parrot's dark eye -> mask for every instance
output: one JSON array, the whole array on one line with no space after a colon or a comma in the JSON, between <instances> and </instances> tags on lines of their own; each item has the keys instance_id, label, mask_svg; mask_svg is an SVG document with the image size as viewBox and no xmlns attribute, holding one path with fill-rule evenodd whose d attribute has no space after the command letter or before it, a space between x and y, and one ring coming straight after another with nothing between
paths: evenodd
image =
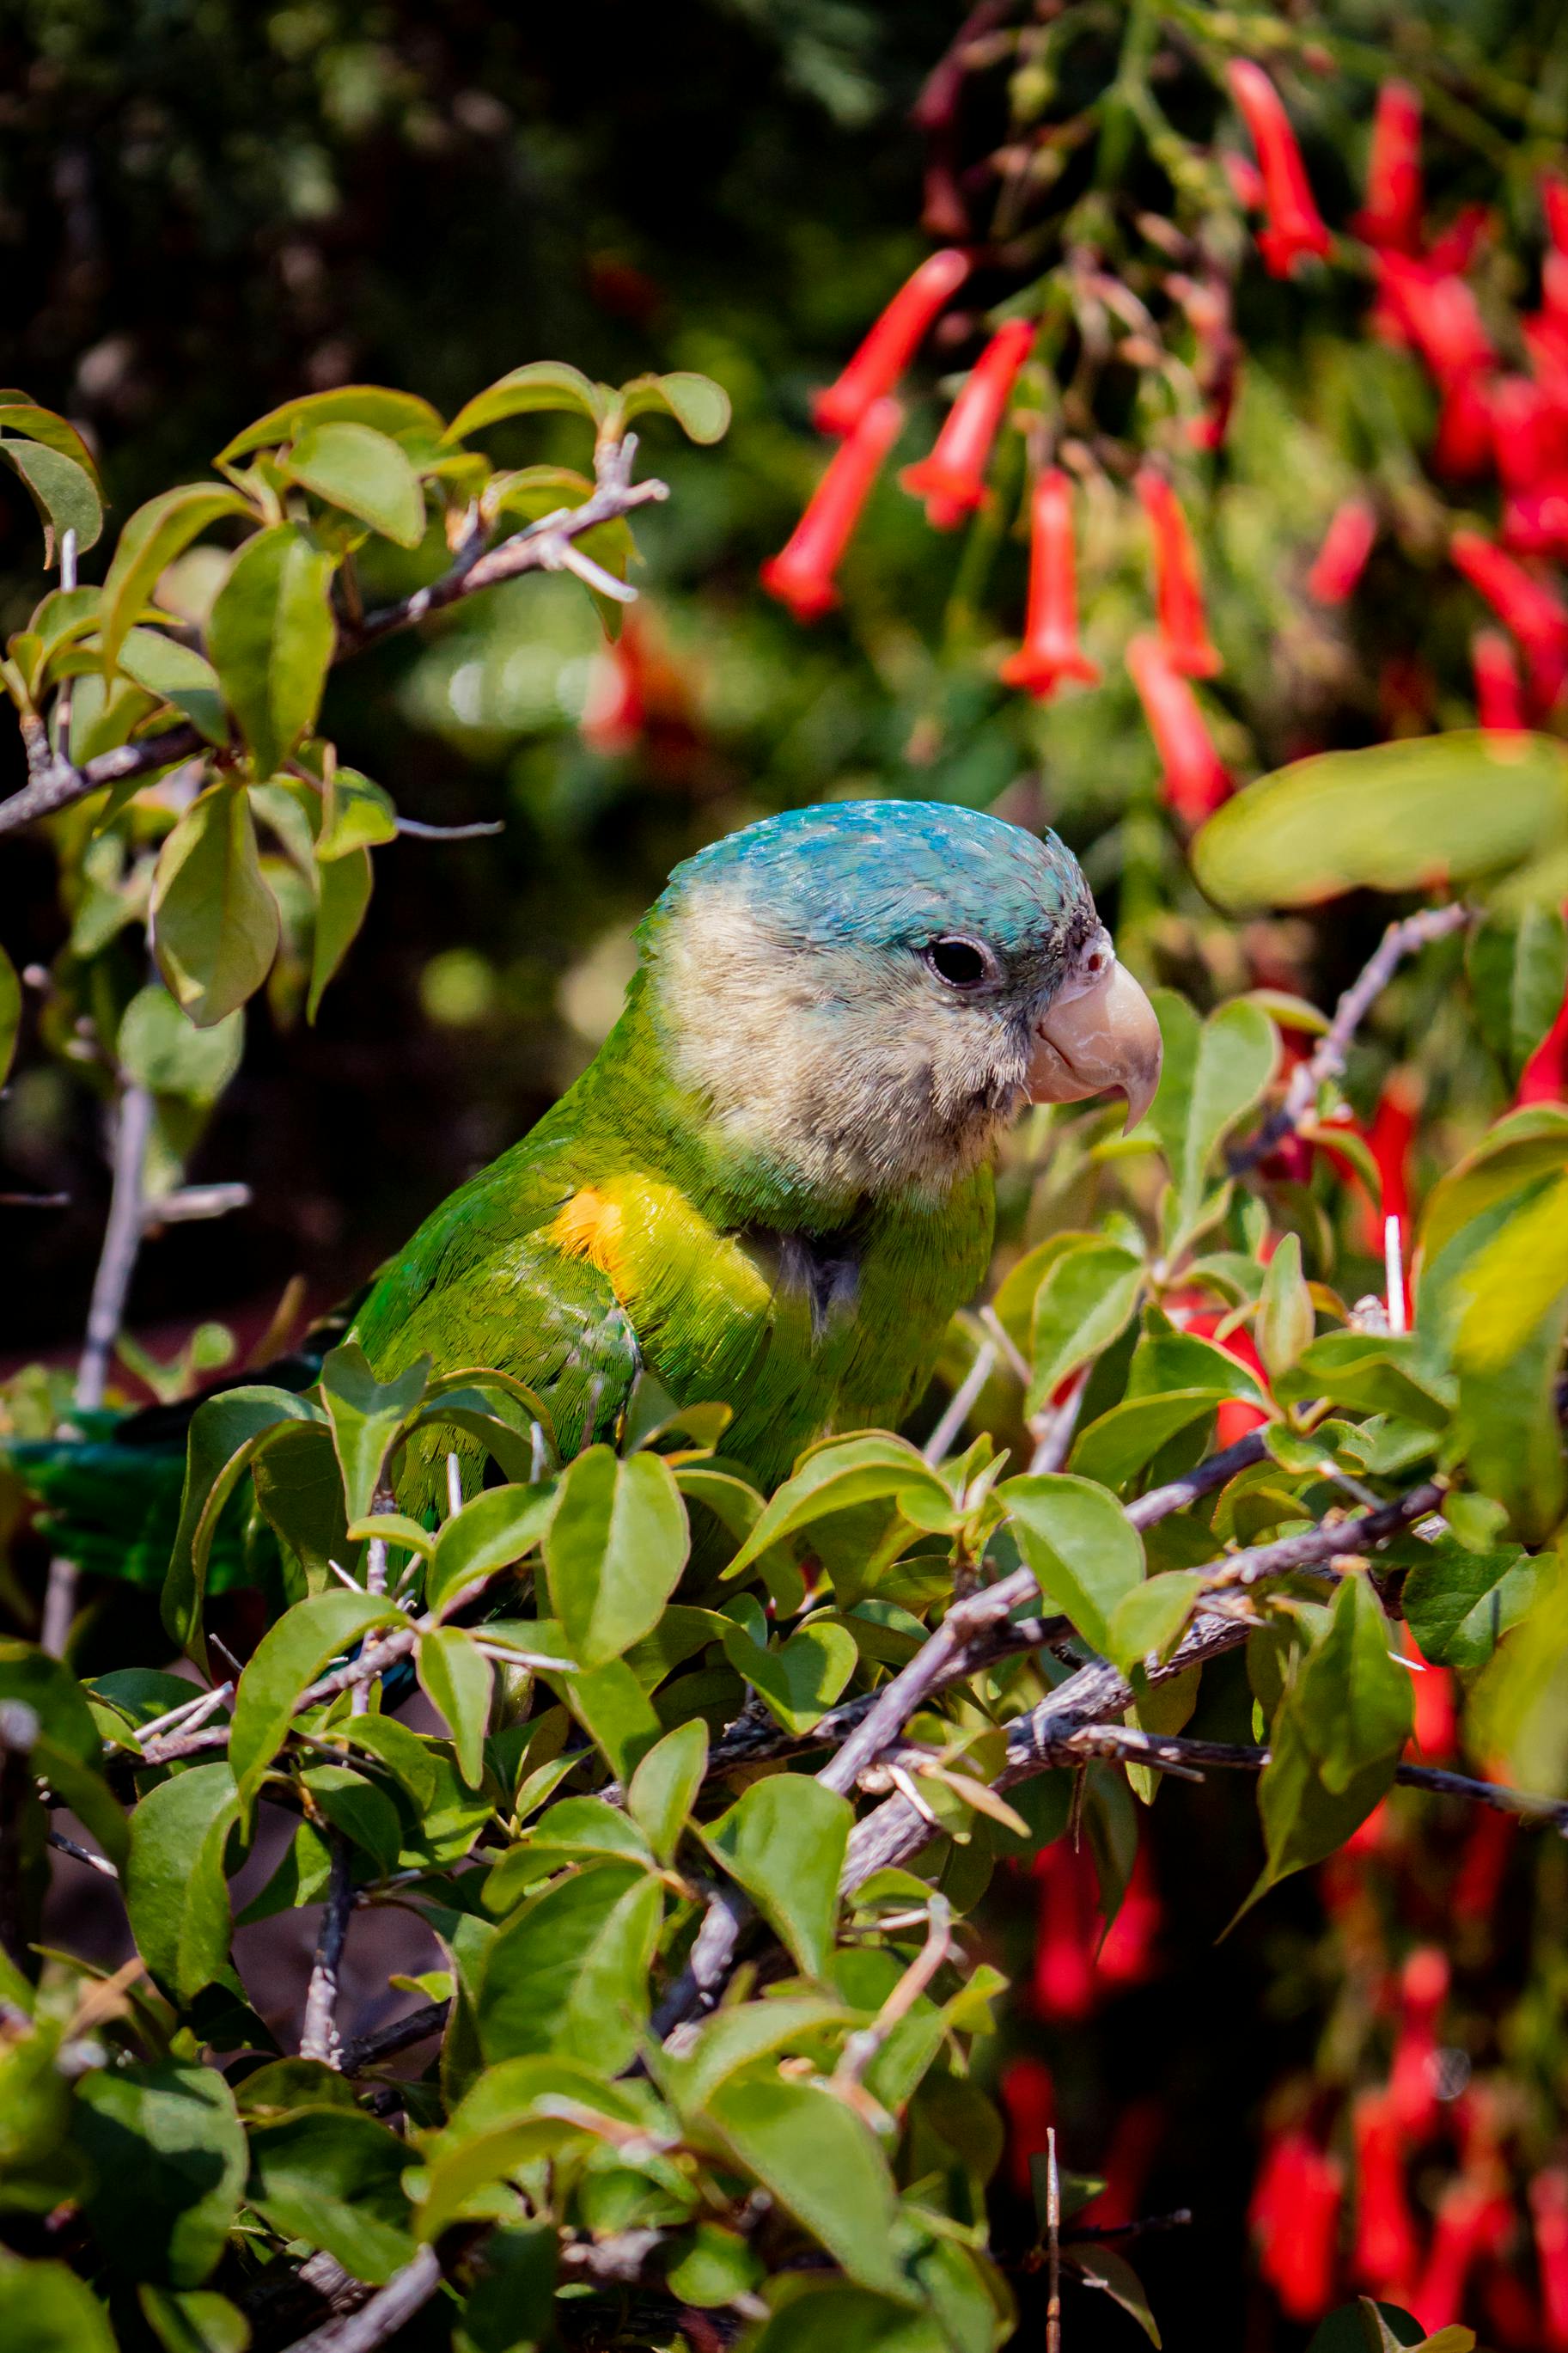
<instances>
[{"instance_id":1,"label":"parrot's dark eye","mask_svg":"<svg viewBox=\"0 0 1568 2353\"><path fill-rule=\"evenodd\" d=\"M993 961L985 950L972 940L955 936L940 938L926 947L924 956L929 966L947 986L962 989L973 989L989 977L993 968Z\"/></svg>"}]
</instances>

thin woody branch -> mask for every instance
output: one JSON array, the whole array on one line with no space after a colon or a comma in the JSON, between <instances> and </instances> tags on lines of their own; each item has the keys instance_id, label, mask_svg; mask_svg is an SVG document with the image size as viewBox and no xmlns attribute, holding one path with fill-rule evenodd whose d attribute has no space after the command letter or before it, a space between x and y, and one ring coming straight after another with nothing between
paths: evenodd
<instances>
[{"instance_id":1,"label":"thin woody branch","mask_svg":"<svg viewBox=\"0 0 1568 2353\"><path fill-rule=\"evenodd\" d=\"M534 571L560 571L578 560L573 543L595 527L668 497L668 485L654 477L635 483L628 479L637 438L630 434L618 443L605 443L596 454L597 488L580 506L548 515L487 551L482 529L471 534L447 572L433 584L355 622L341 620L333 661L342 661L383 638L491 586ZM196 728L184 723L111 750L79 766L58 756L0 806L0 835L59 810L107 786L152 775L209 748ZM616 581L615 590L625 598L624 585Z\"/></svg>"},{"instance_id":2,"label":"thin woody branch","mask_svg":"<svg viewBox=\"0 0 1568 2353\"><path fill-rule=\"evenodd\" d=\"M300 2049L301 2058L319 2060L336 2070L342 2066L342 2048L335 2016L349 1915L353 1908L352 1851L347 1841L335 1831L331 1839L332 1859L328 1892L306 1998Z\"/></svg>"},{"instance_id":3,"label":"thin woody branch","mask_svg":"<svg viewBox=\"0 0 1568 2353\"><path fill-rule=\"evenodd\" d=\"M1355 1033L1402 961L1424 946L1463 928L1473 919L1471 908L1461 902L1423 911L1388 925L1379 946L1352 986L1342 994L1330 1027L1310 1057L1291 1074L1283 1102L1251 1137L1227 1154L1230 1174L1240 1175L1255 1167L1311 1116L1321 1085L1342 1077Z\"/></svg>"}]
</instances>

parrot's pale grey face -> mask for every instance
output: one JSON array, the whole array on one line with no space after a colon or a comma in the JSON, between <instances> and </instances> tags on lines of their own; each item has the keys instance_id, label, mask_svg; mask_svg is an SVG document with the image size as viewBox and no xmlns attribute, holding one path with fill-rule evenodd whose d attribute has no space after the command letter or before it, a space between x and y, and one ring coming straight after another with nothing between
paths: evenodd
<instances>
[{"instance_id":1,"label":"parrot's pale grey face","mask_svg":"<svg viewBox=\"0 0 1568 2353\"><path fill-rule=\"evenodd\" d=\"M1022 1103L1121 1092L1133 1121L1146 1109L1159 1080L1161 1036L1146 996L1117 960L1077 862L1063 846L973 812L931 803L836 804L765 821L716 845L678 872L645 932L662 1039L677 1082L702 1101L733 1143L799 1185L846 1201L891 1192L938 1198L983 1159Z\"/></svg>"}]
</instances>

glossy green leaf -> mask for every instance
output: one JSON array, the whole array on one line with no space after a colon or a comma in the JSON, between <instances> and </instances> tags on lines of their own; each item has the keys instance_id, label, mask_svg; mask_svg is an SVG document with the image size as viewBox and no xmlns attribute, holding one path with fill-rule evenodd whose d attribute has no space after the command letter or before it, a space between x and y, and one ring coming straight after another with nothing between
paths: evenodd
<instances>
[{"instance_id":1,"label":"glossy green leaf","mask_svg":"<svg viewBox=\"0 0 1568 2353\"><path fill-rule=\"evenodd\" d=\"M23 2353L116 2353L116 2340L104 2308L85 2282L63 2262L23 2260L7 2250L0 2250L0 2342Z\"/></svg>"},{"instance_id":2,"label":"glossy green leaf","mask_svg":"<svg viewBox=\"0 0 1568 2353\"><path fill-rule=\"evenodd\" d=\"M310 1764L299 1778L314 1810L334 1831L367 1859L376 1877L386 1877L395 1868L403 1843L403 1822L396 1804L384 1788L346 1765Z\"/></svg>"},{"instance_id":3,"label":"glossy green leaf","mask_svg":"<svg viewBox=\"0 0 1568 2353\"><path fill-rule=\"evenodd\" d=\"M372 893L373 875L369 852L362 849L334 858L320 869L306 1010L308 1022L314 1023L325 988L338 970L362 926Z\"/></svg>"},{"instance_id":4,"label":"glossy green leaf","mask_svg":"<svg viewBox=\"0 0 1568 2353\"><path fill-rule=\"evenodd\" d=\"M1461 1371L1494 1372L1516 1356L1542 1322L1562 1323L1568 1287L1568 1171L1520 1200L1511 1217L1479 1252L1462 1282L1467 1297L1457 1337L1456 1357Z\"/></svg>"},{"instance_id":5,"label":"glossy green leaf","mask_svg":"<svg viewBox=\"0 0 1568 2353\"><path fill-rule=\"evenodd\" d=\"M132 1935L153 1977L176 2002L189 2002L206 1986L218 1980L228 1966L232 1929L230 1901L225 1866L228 1839L239 1818L238 1794L227 1762L197 1763L151 1789L133 1810L130 1854L125 1874L125 1900Z\"/></svg>"},{"instance_id":6,"label":"glossy green leaf","mask_svg":"<svg viewBox=\"0 0 1568 2353\"><path fill-rule=\"evenodd\" d=\"M622 1461L601 1444L578 1456L563 1473L544 1545L544 1560L552 1612L561 1622L579 1666L588 1671L620 1656L655 1624L685 1565L689 1540L684 1504L664 1459L645 1451Z\"/></svg>"},{"instance_id":7,"label":"glossy green leaf","mask_svg":"<svg viewBox=\"0 0 1568 2353\"><path fill-rule=\"evenodd\" d=\"M323 863L338 860L355 850L384 844L397 838L396 811L388 793L355 770L341 766L334 769L326 783L323 793L321 829L315 843L315 857Z\"/></svg>"},{"instance_id":8,"label":"glossy green leaf","mask_svg":"<svg viewBox=\"0 0 1568 2353\"><path fill-rule=\"evenodd\" d=\"M453 2333L454 2353L533 2353L554 2339L553 2312L558 2249L556 2231L545 2224L510 2224L493 2230L485 2239Z\"/></svg>"},{"instance_id":9,"label":"glossy green leaf","mask_svg":"<svg viewBox=\"0 0 1568 2353\"><path fill-rule=\"evenodd\" d=\"M858 1654L854 1636L841 1624L807 1622L776 1647L756 1641L741 1624L729 1621L721 1637L725 1654L738 1673L750 1684L782 1727L795 1735L808 1732L843 1692L857 1666Z\"/></svg>"},{"instance_id":10,"label":"glossy green leaf","mask_svg":"<svg viewBox=\"0 0 1568 2353\"><path fill-rule=\"evenodd\" d=\"M1426 891L1511 866L1562 831L1568 819L1568 746L1546 736L1465 730L1318 754L1289 765L1237 795L1201 828L1190 849L1194 874L1208 895L1227 910L1310 905L1355 888Z\"/></svg>"},{"instance_id":11,"label":"glossy green leaf","mask_svg":"<svg viewBox=\"0 0 1568 2353\"><path fill-rule=\"evenodd\" d=\"M102 527L102 501L92 474L73 457L38 442L3 435L7 413L0 409L0 463L8 467L26 487L45 529L45 564L55 564L65 532L75 531L79 554L94 545Z\"/></svg>"},{"instance_id":12,"label":"glossy green leaf","mask_svg":"<svg viewBox=\"0 0 1568 2353\"><path fill-rule=\"evenodd\" d=\"M341 1472L330 1429L321 1420L300 1420L278 1429L253 1457L250 1467L257 1505L281 1541L299 1557L313 1590L332 1580L331 1562L352 1574L357 1548L349 1537Z\"/></svg>"},{"instance_id":13,"label":"glossy green leaf","mask_svg":"<svg viewBox=\"0 0 1568 2353\"><path fill-rule=\"evenodd\" d=\"M1026 1475L1002 1482L995 1494L1006 1512L1023 1560L1037 1578L1045 1599L1066 1613L1089 1643L1103 1653L1109 1642L1110 1616L1123 1598L1143 1581L1144 1565L1142 1540L1111 1494L1080 1476L1050 1473Z\"/></svg>"},{"instance_id":14,"label":"glossy green leaf","mask_svg":"<svg viewBox=\"0 0 1568 2353\"><path fill-rule=\"evenodd\" d=\"M1279 1035L1266 1014L1250 999L1237 998L1201 1021L1185 998L1171 989L1152 993L1165 1046L1160 1087L1148 1115L1148 1124L1159 1141L1171 1173L1178 1227L1186 1228L1197 1211L1216 1151L1227 1132L1262 1094L1273 1074L1279 1056Z\"/></svg>"},{"instance_id":15,"label":"glossy green leaf","mask_svg":"<svg viewBox=\"0 0 1568 2353\"><path fill-rule=\"evenodd\" d=\"M1405 1337L1345 1330L1327 1332L1306 1346L1289 1373L1278 1377L1278 1394L1286 1400L1328 1398L1359 1412L1393 1414L1435 1431L1447 1428L1450 1409L1435 1388L1417 1344Z\"/></svg>"},{"instance_id":16,"label":"glossy green leaf","mask_svg":"<svg viewBox=\"0 0 1568 2353\"><path fill-rule=\"evenodd\" d=\"M242 1673L236 1692L229 1753L245 1820L249 1820L260 1784L283 1740L301 1694L338 1654L380 1627L407 1623L396 1608L382 1598L335 1587L293 1606L267 1631Z\"/></svg>"},{"instance_id":17,"label":"glossy green leaf","mask_svg":"<svg viewBox=\"0 0 1568 2353\"><path fill-rule=\"evenodd\" d=\"M1411 1735L1413 1716L1412 1679L1409 1670L1391 1655L1394 1634L1368 1577L1351 1573L1341 1578L1326 1631L1311 1647L1298 1673L1290 1703L1326 1788L1340 1795L1366 1766L1400 1750Z\"/></svg>"},{"instance_id":18,"label":"glossy green leaf","mask_svg":"<svg viewBox=\"0 0 1568 2353\"><path fill-rule=\"evenodd\" d=\"M861 2285L897 2296L909 2295L892 2252L896 2200L887 2161L868 2125L845 2104L812 2084L772 2077L733 2078L715 2090L705 2111L736 2160L833 2256L849 2278Z\"/></svg>"},{"instance_id":19,"label":"glossy green leaf","mask_svg":"<svg viewBox=\"0 0 1568 2353\"><path fill-rule=\"evenodd\" d=\"M704 2021L687 2048L668 2057L667 2073L669 2097L682 2116L698 2116L721 2084L763 2058L786 2052L823 2053L828 2034L853 2020L854 2010L837 1998L812 1994L726 2003ZM915 1880L908 1892L918 1901L925 1899L924 1884Z\"/></svg>"},{"instance_id":20,"label":"glossy green leaf","mask_svg":"<svg viewBox=\"0 0 1568 2353\"><path fill-rule=\"evenodd\" d=\"M373 428L384 436L440 434L440 416L426 400L409 393L374 385L351 385L301 396L275 408L237 435L218 452L215 463L224 465L258 450L290 443L312 428L347 423Z\"/></svg>"},{"instance_id":21,"label":"glossy green leaf","mask_svg":"<svg viewBox=\"0 0 1568 2353\"><path fill-rule=\"evenodd\" d=\"M127 2276L183 2288L199 2286L216 2265L241 2201L247 2173L246 2140L227 2082L210 2067L162 2061L91 2073L79 2085L71 2131L97 2177L85 2209L100 2250Z\"/></svg>"},{"instance_id":22,"label":"glossy green leaf","mask_svg":"<svg viewBox=\"0 0 1568 2353\"><path fill-rule=\"evenodd\" d=\"M659 1861L670 1864L707 1769L709 1748L708 1726L699 1717L672 1727L645 1756L631 1777L626 1797L627 1810Z\"/></svg>"},{"instance_id":23,"label":"glossy green leaf","mask_svg":"<svg viewBox=\"0 0 1568 2353\"><path fill-rule=\"evenodd\" d=\"M581 2060L611 2077L629 2062L648 2013L647 1977L663 1914L659 1884L634 1860L595 1861L532 1898L498 1932L486 1956L477 1998L478 2030L486 2062L551 2052Z\"/></svg>"},{"instance_id":24,"label":"glossy green leaf","mask_svg":"<svg viewBox=\"0 0 1568 2353\"><path fill-rule=\"evenodd\" d=\"M620 387L620 406L623 421L629 423L639 415L656 411L672 416L692 441L707 446L721 440L729 427L731 414L730 399L724 389L710 378L692 372L679 371L637 378Z\"/></svg>"},{"instance_id":25,"label":"glossy green leaf","mask_svg":"<svg viewBox=\"0 0 1568 2353\"><path fill-rule=\"evenodd\" d=\"M1399 2306L1363 2296L1327 2316L1315 2333L1307 2353L1398 2353L1398 2348L1410 2348L1410 2353L1471 2353L1475 2341L1472 2331L1454 2326L1428 2337L1420 2322Z\"/></svg>"},{"instance_id":26,"label":"glossy green leaf","mask_svg":"<svg viewBox=\"0 0 1568 2353\"><path fill-rule=\"evenodd\" d=\"M442 437L447 443L458 442L508 417L541 410L569 410L584 415L597 424L606 412L607 393L575 368L561 362L532 362L511 371L462 406Z\"/></svg>"},{"instance_id":27,"label":"glossy green leaf","mask_svg":"<svg viewBox=\"0 0 1568 2353\"><path fill-rule=\"evenodd\" d=\"M208 2289L174 2290L143 2283L138 2292L142 2315L165 2353L247 2353L251 2340L250 2324L242 2310L226 2296Z\"/></svg>"},{"instance_id":28,"label":"glossy green leaf","mask_svg":"<svg viewBox=\"0 0 1568 2353\"><path fill-rule=\"evenodd\" d=\"M67 418L20 396L0 392L0 434L10 439L31 441L73 460L101 491L98 463L83 436Z\"/></svg>"},{"instance_id":29,"label":"glossy green leaf","mask_svg":"<svg viewBox=\"0 0 1568 2353\"><path fill-rule=\"evenodd\" d=\"M893 1502L921 1526L951 1526L956 1515L952 1496L939 1476L909 1442L879 1432L826 1444L809 1454L798 1471L773 1494L729 1566L728 1575L739 1574L782 1538L832 1514L868 1502Z\"/></svg>"},{"instance_id":30,"label":"glossy green leaf","mask_svg":"<svg viewBox=\"0 0 1568 2353\"><path fill-rule=\"evenodd\" d=\"M775 2284L773 2294L779 2304L753 2345L752 2353L954 2353L953 2340L931 2311L914 2311L890 2295L847 2284L832 2276L804 2274Z\"/></svg>"},{"instance_id":31,"label":"glossy green leaf","mask_svg":"<svg viewBox=\"0 0 1568 2353\"><path fill-rule=\"evenodd\" d=\"M116 1056L126 1076L157 1094L177 1096L203 1105L216 1102L237 1070L244 1047L244 1016L238 1010L215 1025L199 1029L181 1010L167 989L152 983L134 996L121 1018L116 1040Z\"/></svg>"},{"instance_id":32,"label":"glossy green leaf","mask_svg":"<svg viewBox=\"0 0 1568 2353\"><path fill-rule=\"evenodd\" d=\"M221 1511L258 1450L283 1424L315 1419L311 1407L289 1391L260 1386L247 1386L219 1393L195 1408L187 1440L186 1467L178 1525L162 1597L162 1621L170 1637L201 1663L205 1662L203 1620L208 1559Z\"/></svg>"},{"instance_id":33,"label":"glossy green leaf","mask_svg":"<svg viewBox=\"0 0 1568 2353\"><path fill-rule=\"evenodd\" d=\"M186 1017L202 1029L215 1026L246 1001L265 981L277 951L280 929L278 903L262 875L249 798L241 786L226 779L208 787L188 808L162 846L153 884L152 914L154 946L160 973Z\"/></svg>"},{"instance_id":34,"label":"glossy green leaf","mask_svg":"<svg viewBox=\"0 0 1568 2353\"><path fill-rule=\"evenodd\" d=\"M358 1520L369 1514L389 1454L404 1425L426 1394L429 1365L424 1356L385 1383L377 1380L359 1343L350 1340L338 1345L322 1362L320 1389L343 1477L345 1502L350 1519Z\"/></svg>"},{"instance_id":35,"label":"glossy green leaf","mask_svg":"<svg viewBox=\"0 0 1568 2353\"><path fill-rule=\"evenodd\" d=\"M20 1703L34 1714L42 1730L56 1742L64 1754L89 1769L98 1770L102 1754L99 1734L81 1687L66 1665L33 1644L11 1637L0 1639L0 1701Z\"/></svg>"},{"instance_id":36,"label":"glossy green leaf","mask_svg":"<svg viewBox=\"0 0 1568 2353\"><path fill-rule=\"evenodd\" d=\"M1516 917L1493 914L1475 929L1467 944L1467 964L1478 1024L1486 1043L1498 1059L1510 1085L1516 1085L1526 1060L1552 1025L1568 986L1568 926L1558 908L1545 904L1526 908Z\"/></svg>"},{"instance_id":37,"label":"glossy green leaf","mask_svg":"<svg viewBox=\"0 0 1568 2353\"><path fill-rule=\"evenodd\" d=\"M658 1718L634 1672L625 1660L614 1658L590 1672L563 1676L564 1691L573 1713L585 1727L615 1775L624 1782L629 1779L638 1763L662 1735Z\"/></svg>"},{"instance_id":38,"label":"glossy green leaf","mask_svg":"<svg viewBox=\"0 0 1568 2353\"><path fill-rule=\"evenodd\" d=\"M1265 1273L1254 1330L1259 1357L1272 1378L1289 1370L1314 1338L1315 1311L1302 1271L1300 1240L1294 1232L1280 1239Z\"/></svg>"},{"instance_id":39,"label":"glossy green leaf","mask_svg":"<svg viewBox=\"0 0 1568 2353\"><path fill-rule=\"evenodd\" d=\"M509 1484L482 1491L441 1526L426 1576L425 1591L426 1606L437 1615L488 1577L522 1559L542 1539L555 1506L556 1490L552 1484Z\"/></svg>"},{"instance_id":40,"label":"glossy green leaf","mask_svg":"<svg viewBox=\"0 0 1568 2353\"><path fill-rule=\"evenodd\" d=\"M1080 2245L1070 2252L1070 2263L1085 2285L1105 2293L1135 2320L1152 2345L1158 2349L1162 2344L1161 2334L1149 2306L1147 2296L1132 2266L1115 2249L1102 2245L1086 2249Z\"/></svg>"},{"instance_id":41,"label":"glossy green leaf","mask_svg":"<svg viewBox=\"0 0 1568 2353\"><path fill-rule=\"evenodd\" d=\"M161 575L205 529L222 518L252 518L252 509L236 491L211 484L189 484L160 494L132 514L120 534L101 593L101 650L105 672L113 670L121 643L146 607Z\"/></svg>"},{"instance_id":42,"label":"glossy green leaf","mask_svg":"<svg viewBox=\"0 0 1568 2353\"><path fill-rule=\"evenodd\" d=\"M1031 1320L1031 1378L1026 1406L1030 1415L1041 1411L1061 1382L1119 1338L1132 1315L1144 1276L1142 1260L1123 1246L1087 1235L1052 1259L1037 1293Z\"/></svg>"},{"instance_id":43,"label":"glossy green leaf","mask_svg":"<svg viewBox=\"0 0 1568 2353\"><path fill-rule=\"evenodd\" d=\"M296 526L285 522L258 533L241 549L215 602L207 631L207 650L260 779L271 776L314 725L335 642L335 628L328 593L334 560L311 543Z\"/></svg>"},{"instance_id":44,"label":"glossy green leaf","mask_svg":"<svg viewBox=\"0 0 1568 2353\"><path fill-rule=\"evenodd\" d=\"M754 1782L717 1822L699 1826L700 1835L727 1873L750 1894L806 1973L821 1977L830 1953L837 1890L853 1812L846 1800L807 1776L785 1772Z\"/></svg>"},{"instance_id":45,"label":"glossy green leaf","mask_svg":"<svg viewBox=\"0 0 1568 2353\"><path fill-rule=\"evenodd\" d=\"M1530 1556L1515 1545L1480 1554L1450 1543L1441 1543L1406 1573L1401 1590L1401 1607L1424 1659L1448 1668L1474 1669L1489 1660L1498 1643L1542 1598L1555 1571L1549 1557Z\"/></svg>"},{"instance_id":46,"label":"glossy green leaf","mask_svg":"<svg viewBox=\"0 0 1568 2353\"><path fill-rule=\"evenodd\" d=\"M403 450L384 433L361 421L321 419L307 424L280 464L285 475L330 504L353 515L374 531L406 548L416 548L425 535L426 512L418 479Z\"/></svg>"},{"instance_id":47,"label":"glossy green leaf","mask_svg":"<svg viewBox=\"0 0 1568 2353\"><path fill-rule=\"evenodd\" d=\"M1068 1461L1074 1474L1115 1489L1132 1480L1173 1437L1215 1413L1216 1399L1213 1390L1199 1388L1124 1399L1079 1432Z\"/></svg>"},{"instance_id":48,"label":"glossy green leaf","mask_svg":"<svg viewBox=\"0 0 1568 2353\"><path fill-rule=\"evenodd\" d=\"M1568 1584L1560 1560L1552 1563L1544 1592L1503 1641L1473 1686L1467 1712L1467 1738L1472 1752L1490 1774L1499 1773L1515 1785L1552 1796L1568 1793Z\"/></svg>"},{"instance_id":49,"label":"glossy green leaf","mask_svg":"<svg viewBox=\"0 0 1568 2353\"><path fill-rule=\"evenodd\" d=\"M449 1727L459 1768L468 1786L477 1789L482 1778L484 1736L488 1728L493 1679L490 1665L465 1631L454 1626L429 1630L421 1639L417 1657L418 1679L426 1694Z\"/></svg>"},{"instance_id":50,"label":"glossy green leaf","mask_svg":"<svg viewBox=\"0 0 1568 2353\"><path fill-rule=\"evenodd\" d=\"M401 2185L410 2153L403 2140L371 2116L335 2105L304 2108L273 2121L253 2125L249 2136L251 2168L247 2200L285 2238L299 2239L334 2256L353 2277L375 2285L384 2283L413 2256L412 2213Z\"/></svg>"},{"instance_id":51,"label":"glossy green leaf","mask_svg":"<svg viewBox=\"0 0 1568 2353\"><path fill-rule=\"evenodd\" d=\"M123 673L190 720L210 744L225 745L229 738L227 713L217 676L211 664L195 649L153 628L132 627L126 635L119 653L119 665Z\"/></svg>"},{"instance_id":52,"label":"glossy green leaf","mask_svg":"<svg viewBox=\"0 0 1568 2353\"><path fill-rule=\"evenodd\" d=\"M1107 1656L1126 1674L1152 1655L1164 1657L1189 1618L1204 1580L1198 1570L1171 1570L1153 1576L1127 1592L1116 1605L1109 1622Z\"/></svg>"}]
</instances>

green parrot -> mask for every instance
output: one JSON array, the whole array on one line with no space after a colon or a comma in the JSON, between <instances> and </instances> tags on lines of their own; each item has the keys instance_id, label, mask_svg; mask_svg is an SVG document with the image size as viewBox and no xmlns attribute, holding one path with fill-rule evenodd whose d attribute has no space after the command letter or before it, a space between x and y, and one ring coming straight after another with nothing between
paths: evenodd
<instances>
[{"instance_id":1,"label":"green parrot","mask_svg":"<svg viewBox=\"0 0 1568 2353\"><path fill-rule=\"evenodd\" d=\"M1124 1093L1131 1124L1147 1109L1160 1078L1161 1034L1145 993L1117 961L1078 862L1062 844L961 807L889 800L805 807L746 827L679 866L638 932L640 959L621 1017L588 1070L524 1138L446 1199L376 1278L350 1328L383 1379L426 1356L437 1372L497 1366L527 1383L548 1405L563 1456L616 1433L640 1373L650 1374L679 1405L720 1399L732 1409L723 1449L766 1488L784 1477L805 1445L837 1429L898 1425L927 1384L950 1316L980 1285L992 1248L994 1146L1023 1103ZM60 1448L12 1448L16 1464L68 1519L71 1483ZM426 1511L438 1493L448 1437L430 1433L427 1452L406 1462L399 1503ZM122 1460L139 1442L136 1417L78 1460L96 1457L101 1517L107 1452ZM142 1504L140 1546L155 1556L157 1515ZM144 1486L158 1445L142 1442Z\"/></svg>"}]
</instances>

